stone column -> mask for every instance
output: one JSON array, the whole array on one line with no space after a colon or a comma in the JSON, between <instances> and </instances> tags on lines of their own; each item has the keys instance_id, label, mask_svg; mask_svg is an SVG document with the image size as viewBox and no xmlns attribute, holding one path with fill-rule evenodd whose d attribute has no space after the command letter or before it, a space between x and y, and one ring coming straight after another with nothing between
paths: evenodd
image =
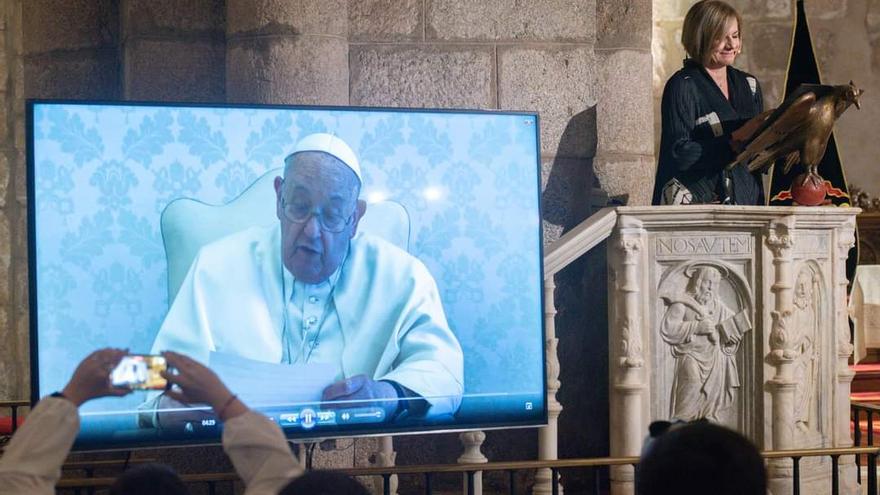
<instances>
[{"instance_id":1,"label":"stone column","mask_svg":"<svg viewBox=\"0 0 880 495\"><path fill-rule=\"evenodd\" d=\"M556 286L554 282L554 277L550 276L544 282L544 313L547 395L548 423L546 427L539 429L539 460L550 460L558 458L558 419L563 407L558 401L556 396L561 384L559 379L560 365L557 350L558 340L556 336L555 323L556 310L554 296ZM548 469L540 469L536 474L536 484L533 493L552 493L552 471ZM563 491L560 485L560 493Z\"/></svg>"},{"instance_id":2,"label":"stone column","mask_svg":"<svg viewBox=\"0 0 880 495\"><path fill-rule=\"evenodd\" d=\"M596 111L597 146L593 169L602 188L611 198L628 205L650 205L655 170L652 95L652 56L651 52L652 4L644 0L596 0L597 31L595 50L598 69L596 91L598 101Z\"/></svg>"},{"instance_id":3,"label":"stone column","mask_svg":"<svg viewBox=\"0 0 880 495\"><path fill-rule=\"evenodd\" d=\"M774 303L770 312L771 326L769 333L769 352L766 360L775 367L775 375L766 382L771 395L772 449L777 450L791 449L795 447L793 440L794 426L794 396L797 383L793 375L794 360L799 356L796 347L796 329L790 328L793 305L793 285L794 281L792 252L794 243L795 218L790 216L771 223L766 231L766 245L772 254L773 272L771 291L774 295ZM774 459L768 462L768 483L773 493L780 493L791 488L791 459Z\"/></svg>"},{"instance_id":4,"label":"stone column","mask_svg":"<svg viewBox=\"0 0 880 495\"><path fill-rule=\"evenodd\" d=\"M40 98L70 98L117 99L120 94L118 54L118 8L116 2L109 0L74 0L61 2L50 0L30 0L23 3L24 66L27 97Z\"/></svg>"},{"instance_id":5,"label":"stone column","mask_svg":"<svg viewBox=\"0 0 880 495\"><path fill-rule=\"evenodd\" d=\"M24 94L22 48L22 1L5 1L0 8L0 339L4 344L0 349L0 376L5 377L0 386L0 398L8 400L29 399L28 299L26 197L26 163L24 155Z\"/></svg>"},{"instance_id":6,"label":"stone column","mask_svg":"<svg viewBox=\"0 0 880 495\"><path fill-rule=\"evenodd\" d=\"M851 383L855 374L848 363L854 349L851 342L847 303L847 289L846 264L850 249L855 243L854 223L850 221L838 228L835 233L836 249L833 261L833 279L834 322L837 352L836 379L833 397L833 447L852 447L853 441L850 425L850 403ZM839 459L839 476L842 486L841 493L853 494L861 492L856 482L855 456L846 456Z\"/></svg>"},{"instance_id":7,"label":"stone column","mask_svg":"<svg viewBox=\"0 0 880 495\"><path fill-rule=\"evenodd\" d=\"M305 0L293 2L285 0L227 0L226 96L228 100L234 102L344 105L349 103L348 1L344 0Z\"/></svg>"},{"instance_id":8,"label":"stone column","mask_svg":"<svg viewBox=\"0 0 880 495\"><path fill-rule=\"evenodd\" d=\"M609 291L614 290L617 307L609 308L609 348L611 354L609 364L612 381L610 393L610 415L611 457L638 456L647 430L648 417L645 408L647 403L643 400L647 389L643 353L644 331L646 320L644 294L641 290L645 263L643 259L646 247L646 232L638 219L621 217L618 222L618 234L610 245L611 255L619 259L620 263L609 263L609 266L622 266L623 269L609 275ZM634 491L634 472L632 466L611 466L611 492L616 495L631 495Z\"/></svg>"},{"instance_id":9,"label":"stone column","mask_svg":"<svg viewBox=\"0 0 880 495\"><path fill-rule=\"evenodd\" d=\"M834 421L836 428L834 435L834 447L847 447L852 446L853 442L847 421L838 418L850 418L850 386L854 373L848 363L854 349L851 340L849 322L846 301L848 280L846 274L846 264L850 249L855 244L854 225L845 225L836 230L836 256L833 261L834 279L833 285L834 317L834 324L836 337L837 359L837 382L835 413L837 417Z\"/></svg>"},{"instance_id":10,"label":"stone column","mask_svg":"<svg viewBox=\"0 0 880 495\"><path fill-rule=\"evenodd\" d=\"M225 98L225 2L221 0L193 0L185 2L174 0L123 0L121 4L121 21L123 61L123 96L130 100L201 101L222 102Z\"/></svg>"}]
</instances>

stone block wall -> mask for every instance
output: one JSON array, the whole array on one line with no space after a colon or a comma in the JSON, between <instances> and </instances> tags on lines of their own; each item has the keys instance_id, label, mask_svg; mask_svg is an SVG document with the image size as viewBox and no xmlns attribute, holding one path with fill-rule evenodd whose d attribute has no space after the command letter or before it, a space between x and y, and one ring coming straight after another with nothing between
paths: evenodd
<instances>
[{"instance_id":1,"label":"stone block wall","mask_svg":"<svg viewBox=\"0 0 880 495\"><path fill-rule=\"evenodd\" d=\"M844 84L852 80L866 92L862 99L862 110L853 108L841 117L835 128L835 135L848 182L859 187L874 197L880 196L880 173L874 160L880 152L880 142L876 138L876 123L880 117L880 0L805 0L805 7L823 83L830 84ZM796 0L755 1L751 0L728 0L743 16L743 51L736 65L756 76L763 86L766 109L781 103L790 46ZM685 13L696 0L654 0L654 34L652 47L654 56L654 95L656 140L654 145L659 147L659 107L663 86L670 75L680 67L685 54L680 42L681 26Z\"/></svg>"}]
</instances>

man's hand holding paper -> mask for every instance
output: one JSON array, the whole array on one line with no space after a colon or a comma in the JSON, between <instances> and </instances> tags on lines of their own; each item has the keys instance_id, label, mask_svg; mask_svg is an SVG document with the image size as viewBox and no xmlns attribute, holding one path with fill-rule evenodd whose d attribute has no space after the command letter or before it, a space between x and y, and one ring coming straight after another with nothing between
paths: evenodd
<instances>
[{"instance_id":1,"label":"man's hand holding paper","mask_svg":"<svg viewBox=\"0 0 880 495\"><path fill-rule=\"evenodd\" d=\"M325 407L337 408L342 407L382 407L385 411L385 418L392 418L397 410L398 406L398 394L393 385L385 381L375 381L362 374L333 383L323 391L322 397Z\"/></svg>"}]
</instances>

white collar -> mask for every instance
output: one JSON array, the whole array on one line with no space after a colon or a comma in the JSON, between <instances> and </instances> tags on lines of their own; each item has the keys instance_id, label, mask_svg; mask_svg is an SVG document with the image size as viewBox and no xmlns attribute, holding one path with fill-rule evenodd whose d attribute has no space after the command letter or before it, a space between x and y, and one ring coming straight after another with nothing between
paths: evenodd
<instances>
[{"instance_id":1,"label":"white collar","mask_svg":"<svg viewBox=\"0 0 880 495\"><path fill-rule=\"evenodd\" d=\"M305 286L328 290L331 294L333 290L338 282L343 267L348 256L348 251L346 253L336 270L325 280L316 284L310 284L302 282ZM283 277L282 282L283 292L283 300L289 302L293 294L293 289L297 281L293 274L287 269L282 260L282 271Z\"/></svg>"}]
</instances>

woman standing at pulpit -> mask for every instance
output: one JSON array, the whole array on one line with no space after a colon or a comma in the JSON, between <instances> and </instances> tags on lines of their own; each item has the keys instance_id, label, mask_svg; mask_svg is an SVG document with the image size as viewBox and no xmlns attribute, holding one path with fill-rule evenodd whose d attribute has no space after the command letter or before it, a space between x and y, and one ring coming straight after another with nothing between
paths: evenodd
<instances>
[{"instance_id":1,"label":"woman standing at pulpit","mask_svg":"<svg viewBox=\"0 0 880 495\"><path fill-rule=\"evenodd\" d=\"M758 127L765 118L761 88L755 77L732 66L742 47L741 34L742 18L732 6L722 1L704 0L692 5L685 17L682 32L682 43L688 55L682 68L671 77L664 88L661 107L662 126L660 151L652 204L694 204L717 203L748 205L764 204L761 179L740 165L729 171L725 170L726 165L732 162L739 147Z\"/></svg>"}]
</instances>

